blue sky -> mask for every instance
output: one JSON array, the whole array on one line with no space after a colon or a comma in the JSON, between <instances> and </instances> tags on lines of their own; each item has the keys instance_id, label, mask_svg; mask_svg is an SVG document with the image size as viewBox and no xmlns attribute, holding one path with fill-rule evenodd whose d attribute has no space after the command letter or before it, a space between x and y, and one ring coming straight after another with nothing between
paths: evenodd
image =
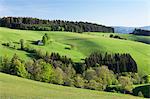
<instances>
[{"instance_id":1,"label":"blue sky","mask_svg":"<svg viewBox=\"0 0 150 99\"><path fill-rule=\"evenodd\" d=\"M112 26L143 26L150 25L150 0L0 0L0 17L7 16L20 16L35 17L44 19L48 19L52 20L57 19L65 20L80 21L86 21L101 24Z\"/></svg>"}]
</instances>

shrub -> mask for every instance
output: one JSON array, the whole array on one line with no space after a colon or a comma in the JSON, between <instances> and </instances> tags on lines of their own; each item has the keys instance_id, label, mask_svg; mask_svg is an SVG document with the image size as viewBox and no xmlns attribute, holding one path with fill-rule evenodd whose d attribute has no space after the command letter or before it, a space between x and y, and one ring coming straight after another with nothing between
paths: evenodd
<instances>
[{"instance_id":1,"label":"shrub","mask_svg":"<svg viewBox=\"0 0 150 99\"><path fill-rule=\"evenodd\" d=\"M119 81L121 85L121 87L125 94L127 92L132 92L132 88L133 82L132 84L131 78L125 76L121 76L120 78L119 76Z\"/></svg>"},{"instance_id":2,"label":"shrub","mask_svg":"<svg viewBox=\"0 0 150 99\"><path fill-rule=\"evenodd\" d=\"M67 86L74 86L74 79L68 78L70 77L65 77L64 80L64 85ZM66 76L67 76L67 75L66 74Z\"/></svg>"},{"instance_id":3,"label":"shrub","mask_svg":"<svg viewBox=\"0 0 150 99\"><path fill-rule=\"evenodd\" d=\"M150 75L146 75L143 77L144 83L150 83Z\"/></svg>"},{"instance_id":4,"label":"shrub","mask_svg":"<svg viewBox=\"0 0 150 99\"><path fill-rule=\"evenodd\" d=\"M84 74L84 78L89 81L95 79L96 79L96 74L95 69L94 71L91 67L90 69L87 69Z\"/></svg>"},{"instance_id":5,"label":"shrub","mask_svg":"<svg viewBox=\"0 0 150 99\"><path fill-rule=\"evenodd\" d=\"M109 37L112 38L113 37L113 33L112 35L111 33Z\"/></svg>"},{"instance_id":6,"label":"shrub","mask_svg":"<svg viewBox=\"0 0 150 99\"><path fill-rule=\"evenodd\" d=\"M82 75L77 75L74 79L74 86L78 88L84 88L84 84L85 86L84 79L80 76Z\"/></svg>"},{"instance_id":7,"label":"shrub","mask_svg":"<svg viewBox=\"0 0 150 99\"><path fill-rule=\"evenodd\" d=\"M56 68L55 70L54 68L54 72L52 77L51 82L55 84L64 84L64 73L61 68L57 67Z\"/></svg>"},{"instance_id":8,"label":"shrub","mask_svg":"<svg viewBox=\"0 0 150 99\"><path fill-rule=\"evenodd\" d=\"M103 90L103 85L99 83L94 80L91 80L86 84L85 88L93 90Z\"/></svg>"}]
</instances>

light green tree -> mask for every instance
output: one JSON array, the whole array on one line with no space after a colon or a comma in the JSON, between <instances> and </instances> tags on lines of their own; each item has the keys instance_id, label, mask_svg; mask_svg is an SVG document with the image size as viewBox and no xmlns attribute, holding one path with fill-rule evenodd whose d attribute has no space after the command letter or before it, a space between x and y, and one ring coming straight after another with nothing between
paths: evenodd
<instances>
[{"instance_id":1,"label":"light green tree","mask_svg":"<svg viewBox=\"0 0 150 99\"><path fill-rule=\"evenodd\" d=\"M113 71L109 70L107 66L100 66L102 67L98 67L97 66L96 71L97 75L99 80L100 78L100 81L103 81L103 85L111 85L115 83L116 83L116 79L114 74Z\"/></svg>"},{"instance_id":2,"label":"light green tree","mask_svg":"<svg viewBox=\"0 0 150 99\"><path fill-rule=\"evenodd\" d=\"M84 79L80 76L82 75L77 75L74 79L74 86L80 88L84 88L85 82L84 84Z\"/></svg>"},{"instance_id":3,"label":"light green tree","mask_svg":"<svg viewBox=\"0 0 150 99\"><path fill-rule=\"evenodd\" d=\"M57 67L58 68L54 69L54 72L52 77L51 82L55 84L63 84L64 82L63 78L64 80L64 73L61 68Z\"/></svg>"},{"instance_id":4,"label":"light green tree","mask_svg":"<svg viewBox=\"0 0 150 99\"><path fill-rule=\"evenodd\" d=\"M45 62L41 62L40 64L41 68L41 72L39 76L40 76L40 81L49 82L50 82L50 81L52 78L53 72L54 74L53 70L52 65Z\"/></svg>"},{"instance_id":5,"label":"light green tree","mask_svg":"<svg viewBox=\"0 0 150 99\"><path fill-rule=\"evenodd\" d=\"M132 88L133 82L132 84L131 78L130 78L126 76L123 76L119 77L119 83L121 84L121 88L124 90L124 94L126 90L127 91L132 92Z\"/></svg>"}]
</instances>

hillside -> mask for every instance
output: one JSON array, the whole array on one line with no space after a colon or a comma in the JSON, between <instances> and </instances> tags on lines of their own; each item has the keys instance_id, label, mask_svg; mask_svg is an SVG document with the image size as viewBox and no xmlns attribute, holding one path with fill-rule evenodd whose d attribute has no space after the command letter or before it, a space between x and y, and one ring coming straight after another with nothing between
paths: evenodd
<instances>
[{"instance_id":1,"label":"hillside","mask_svg":"<svg viewBox=\"0 0 150 99\"><path fill-rule=\"evenodd\" d=\"M131 33L136 29L149 30L150 30L150 26L136 27L131 27L117 26L112 27L114 28L114 32L117 33L127 34Z\"/></svg>"},{"instance_id":2,"label":"hillside","mask_svg":"<svg viewBox=\"0 0 150 99\"><path fill-rule=\"evenodd\" d=\"M135 27L128 27L118 26L114 26L114 29L115 33L120 33L125 34L132 33L134 31Z\"/></svg>"},{"instance_id":3,"label":"hillside","mask_svg":"<svg viewBox=\"0 0 150 99\"><path fill-rule=\"evenodd\" d=\"M0 73L0 95L1 99L9 99L7 98L16 99L30 99L28 98L37 99L73 99L96 99L100 98L105 99L113 99L111 98L120 99L138 99L140 97L136 97L129 95L120 94L107 92L94 91L90 90L67 87L56 85L44 83L30 80L21 78L14 76L2 73ZM17 87L16 85L17 83Z\"/></svg>"},{"instance_id":4,"label":"hillside","mask_svg":"<svg viewBox=\"0 0 150 99\"><path fill-rule=\"evenodd\" d=\"M61 54L62 55L66 55L71 58L74 60L72 61L80 61L92 52L97 50L102 52L117 53L130 53L137 63L139 72L141 75L150 74L150 63L149 59L150 55L150 45L138 42L136 42L128 40L124 40L109 38L101 35L96 35L82 34L67 32L60 32L40 31L33 31L21 30L17 30L5 28L0 27L0 55L3 56L3 55L7 55L10 57L15 53L16 53L21 57L25 59L29 59L33 56L32 53L29 53L22 51L6 47L2 45L4 43L11 42L16 45L14 46L19 46L18 43L20 39L24 39L30 46L32 44L32 46L37 49L41 49L45 51L52 52L57 52ZM49 45L45 46L41 46L35 45L31 43L34 41L41 40L42 36L46 33L49 35L50 35L52 41ZM70 47L72 46L74 47L70 50L66 49L66 48Z\"/></svg>"},{"instance_id":5,"label":"hillside","mask_svg":"<svg viewBox=\"0 0 150 99\"><path fill-rule=\"evenodd\" d=\"M150 44L150 36L142 36L130 34L124 34L116 33L112 35L116 35L120 36L120 37L125 39L128 40L140 42L148 44ZM87 34L99 36L104 36L108 38L109 38L109 36L113 33L102 33L94 32L96 33L91 32L93 33L87 33Z\"/></svg>"},{"instance_id":6,"label":"hillside","mask_svg":"<svg viewBox=\"0 0 150 99\"><path fill-rule=\"evenodd\" d=\"M139 29L148 30L150 31L150 26L143 26L145 27L142 27Z\"/></svg>"}]
</instances>

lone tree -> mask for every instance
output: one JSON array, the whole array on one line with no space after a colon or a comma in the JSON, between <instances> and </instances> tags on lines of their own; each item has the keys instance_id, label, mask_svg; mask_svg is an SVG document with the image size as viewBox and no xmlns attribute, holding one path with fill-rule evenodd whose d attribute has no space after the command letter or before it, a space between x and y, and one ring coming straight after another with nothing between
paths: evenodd
<instances>
[{"instance_id":1,"label":"lone tree","mask_svg":"<svg viewBox=\"0 0 150 99\"><path fill-rule=\"evenodd\" d=\"M24 50L24 39L20 39L20 46L21 50Z\"/></svg>"},{"instance_id":2,"label":"lone tree","mask_svg":"<svg viewBox=\"0 0 150 99\"><path fill-rule=\"evenodd\" d=\"M42 38L43 45L46 45L49 39L48 34L47 36L47 32Z\"/></svg>"}]
</instances>

